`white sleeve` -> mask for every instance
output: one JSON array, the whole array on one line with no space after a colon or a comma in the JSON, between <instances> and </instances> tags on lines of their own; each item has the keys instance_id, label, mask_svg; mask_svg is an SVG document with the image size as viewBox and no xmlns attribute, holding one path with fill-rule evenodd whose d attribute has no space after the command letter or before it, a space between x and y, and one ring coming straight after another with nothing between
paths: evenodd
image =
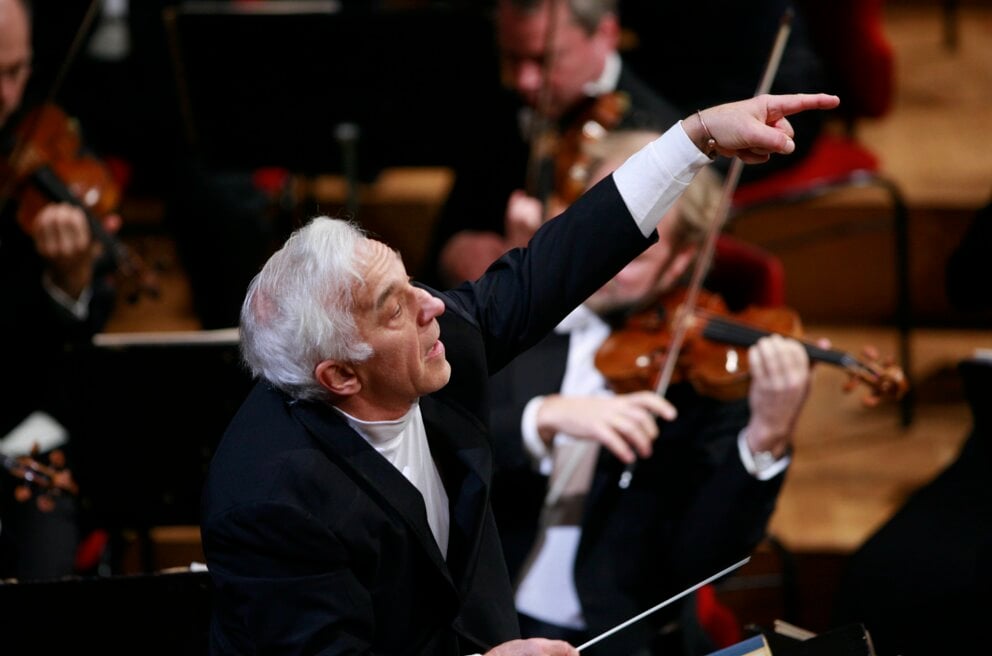
<instances>
[{"instance_id":1,"label":"white sleeve","mask_svg":"<svg viewBox=\"0 0 992 656\"><path fill-rule=\"evenodd\" d=\"M538 432L536 415L545 396L538 396L530 400L526 406L521 418L521 430L525 449L531 459L532 463L539 472L545 475L550 475L552 464L551 451L540 437Z\"/></svg>"},{"instance_id":2,"label":"white sleeve","mask_svg":"<svg viewBox=\"0 0 992 656\"><path fill-rule=\"evenodd\" d=\"M42 286L51 298L66 309L78 320L83 321L87 319L89 315L89 303L92 297L93 290L91 286L87 286L80 295L78 299L74 299L54 283L46 272L42 276Z\"/></svg>"},{"instance_id":3,"label":"white sleeve","mask_svg":"<svg viewBox=\"0 0 992 656\"><path fill-rule=\"evenodd\" d=\"M772 459L765 462L758 462L749 447L746 439L747 433L746 427L738 434L738 450L742 463L747 471L753 476L763 481L769 480L779 474L787 468L791 462L791 457L788 452L778 459Z\"/></svg>"},{"instance_id":4,"label":"white sleeve","mask_svg":"<svg viewBox=\"0 0 992 656\"><path fill-rule=\"evenodd\" d=\"M643 148L628 159L613 173L614 181L626 205L644 236L650 235L670 207L691 182L698 171L711 161L687 136L680 121L667 130L663 135Z\"/></svg>"}]
</instances>

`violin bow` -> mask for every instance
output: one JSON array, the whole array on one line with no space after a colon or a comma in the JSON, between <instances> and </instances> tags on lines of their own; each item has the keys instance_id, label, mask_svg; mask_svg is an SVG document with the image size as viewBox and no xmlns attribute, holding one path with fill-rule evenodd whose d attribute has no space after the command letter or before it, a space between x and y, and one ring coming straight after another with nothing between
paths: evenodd
<instances>
[{"instance_id":1,"label":"violin bow","mask_svg":"<svg viewBox=\"0 0 992 656\"><path fill-rule=\"evenodd\" d=\"M682 345L701 290L703 280L709 271L714 256L717 239L726 222L744 163L739 157L734 157L724 182L720 199L715 211L715 217L708 228L703 245L696 259L691 279L687 288L686 299L679 309L675 318L670 346L655 391L660 396L664 397L670 384ZM769 92L777 71L791 30L794 11L790 6L783 14L770 55L761 80L754 95L758 96ZM635 463L626 466L618 485L623 489L628 488L632 479Z\"/></svg>"},{"instance_id":2,"label":"violin bow","mask_svg":"<svg viewBox=\"0 0 992 656\"><path fill-rule=\"evenodd\" d=\"M546 142L550 120L548 114L551 98L551 87L550 80L555 64L555 43L559 8L564 0L548 0L545 7L548 14L542 64L541 88L539 89L537 105L534 109L532 119L528 127L530 148L526 175L527 193L541 200L542 204L542 220L547 220L548 208L548 200L551 194L547 186L548 180Z\"/></svg>"}]
</instances>

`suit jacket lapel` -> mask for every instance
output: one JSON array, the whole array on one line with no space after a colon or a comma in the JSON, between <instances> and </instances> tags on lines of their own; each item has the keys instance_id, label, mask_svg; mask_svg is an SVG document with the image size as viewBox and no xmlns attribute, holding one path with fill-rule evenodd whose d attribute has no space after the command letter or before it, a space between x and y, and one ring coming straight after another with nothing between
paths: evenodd
<instances>
[{"instance_id":1,"label":"suit jacket lapel","mask_svg":"<svg viewBox=\"0 0 992 656\"><path fill-rule=\"evenodd\" d=\"M318 407L312 404L301 403L293 406L294 413L323 447L326 453L352 475L354 479L369 495L394 509L414 534L432 561L446 578L451 581L450 573L429 526L422 495L412 483L332 410Z\"/></svg>"},{"instance_id":2,"label":"suit jacket lapel","mask_svg":"<svg viewBox=\"0 0 992 656\"><path fill-rule=\"evenodd\" d=\"M491 446L485 438L484 428L475 418L431 397L425 397L420 400L429 442L449 497L450 520L447 564L459 588L466 590L473 576L488 499L493 464Z\"/></svg>"}]
</instances>

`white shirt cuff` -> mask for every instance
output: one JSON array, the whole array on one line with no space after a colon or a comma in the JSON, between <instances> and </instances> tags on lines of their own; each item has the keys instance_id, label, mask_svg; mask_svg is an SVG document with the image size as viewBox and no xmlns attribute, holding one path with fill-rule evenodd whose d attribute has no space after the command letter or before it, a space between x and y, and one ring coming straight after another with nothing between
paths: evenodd
<instances>
[{"instance_id":1,"label":"white shirt cuff","mask_svg":"<svg viewBox=\"0 0 992 656\"><path fill-rule=\"evenodd\" d=\"M537 413L545 396L536 396L528 402L521 417L521 431L525 449L530 456L536 469L545 475L550 475L552 463L551 451L540 437L537 426Z\"/></svg>"},{"instance_id":2,"label":"white shirt cuff","mask_svg":"<svg viewBox=\"0 0 992 656\"><path fill-rule=\"evenodd\" d=\"M614 181L627 207L644 236L649 236L679 196L691 182L698 171L711 162L688 137L680 121L667 130L663 135L627 159L613 174Z\"/></svg>"},{"instance_id":3,"label":"white shirt cuff","mask_svg":"<svg viewBox=\"0 0 992 656\"><path fill-rule=\"evenodd\" d=\"M89 313L89 305L92 295L92 287L88 286L83 290L78 299L74 299L52 281L48 274L44 273L42 276L42 285L51 298L64 307L75 317L80 321L87 320Z\"/></svg>"},{"instance_id":4,"label":"white shirt cuff","mask_svg":"<svg viewBox=\"0 0 992 656\"><path fill-rule=\"evenodd\" d=\"M788 452L780 458L763 467L758 466L746 440L747 432L746 428L738 434L738 450L742 463L747 471L753 476L763 481L770 480L785 470L791 462L791 456Z\"/></svg>"}]
</instances>

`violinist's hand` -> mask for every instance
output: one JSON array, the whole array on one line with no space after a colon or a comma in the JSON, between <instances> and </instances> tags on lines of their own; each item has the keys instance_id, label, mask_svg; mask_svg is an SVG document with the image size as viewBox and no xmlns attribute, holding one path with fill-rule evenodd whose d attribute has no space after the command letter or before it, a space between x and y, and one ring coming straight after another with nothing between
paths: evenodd
<instances>
[{"instance_id":1,"label":"violinist's hand","mask_svg":"<svg viewBox=\"0 0 992 656\"><path fill-rule=\"evenodd\" d=\"M796 340L775 334L762 338L748 350L751 379L749 394L751 417L747 430L747 443L752 452L769 451L777 458L783 456L791 441L798 416L808 395L810 383L810 363L805 348Z\"/></svg>"},{"instance_id":2,"label":"violinist's hand","mask_svg":"<svg viewBox=\"0 0 992 656\"><path fill-rule=\"evenodd\" d=\"M635 461L635 453L643 458L649 457L652 451L652 444L659 434L657 417L669 421L674 420L677 414L675 408L666 400L652 391L641 391L617 396L572 396L550 395L544 398L537 412L537 428L542 439L549 445L556 433L563 433L579 439L597 442L609 450L624 463L629 464Z\"/></svg>"},{"instance_id":3,"label":"violinist's hand","mask_svg":"<svg viewBox=\"0 0 992 656\"><path fill-rule=\"evenodd\" d=\"M708 150L706 144L709 135L715 140L717 153L726 157L738 156L746 163L759 163L767 161L772 153L791 154L795 148L793 128L786 117L803 111L832 109L841 102L837 96L826 94L795 94L779 95L763 94L750 99L711 107L684 119L682 124L691 140L704 152Z\"/></svg>"},{"instance_id":4,"label":"violinist's hand","mask_svg":"<svg viewBox=\"0 0 992 656\"><path fill-rule=\"evenodd\" d=\"M506 244L508 248L521 247L526 246L530 239L542 224L544 209L540 200L521 190L515 190L508 200L505 217L505 224Z\"/></svg>"},{"instance_id":5,"label":"violinist's hand","mask_svg":"<svg viewBox=\"0 0 992 656\"><path fill-rule=\"evenodd\" d=\"M86 215L80 207L66 203L51 203L42 208L31 223L29 231L38 253L47 263L47 269L53 283L73 298L77 298L92 280L94 262L99 256L102 250L99 242L93 238ZM104 225L108 232L116 232L120 225L120 216L112 215L105 218Z\"/></svg>"},{"instance_id":6,"label":"violinist's hand","mask_svg":"<svg viewBox=\"0 0 992 656\"><path fill-rule=\"evenodd\" d=\"M454 234L446 243L439 256L439 269L446 284L454 285L467 280L474 280L481 276L490 265L508 250L503 237L493 232L464 230Z\"/></svg>"},{"instance_id":7,"label":"violinist's hand","mask_svg":"<svg viewBox=\"0 0 992 656\"><path fill-rule=\"evenodd\" d=\"M580 652L573 646L563 641L540 638L533 638L522 640L514 640L501 644L486 652L484 656L577 656Z\"/></svg>"}]
</instances>

